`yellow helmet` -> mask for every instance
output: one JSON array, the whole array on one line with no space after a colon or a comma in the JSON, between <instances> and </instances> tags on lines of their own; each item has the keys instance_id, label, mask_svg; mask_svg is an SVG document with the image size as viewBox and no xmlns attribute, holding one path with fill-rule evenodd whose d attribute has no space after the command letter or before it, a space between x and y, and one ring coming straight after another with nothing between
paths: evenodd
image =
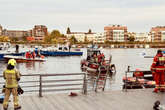
<instances>
[{"instance_id":1,"label":"yellow helmet","mask_svg":"<svg viewBox=\"0 0 165 110\"><path fill-rule=\"evenodd\" d=\"M9 64L13 66L17 65L16 64L16 60L15 59L11 59L8 61L8 65Z\"/></svg>"}]
</instances>

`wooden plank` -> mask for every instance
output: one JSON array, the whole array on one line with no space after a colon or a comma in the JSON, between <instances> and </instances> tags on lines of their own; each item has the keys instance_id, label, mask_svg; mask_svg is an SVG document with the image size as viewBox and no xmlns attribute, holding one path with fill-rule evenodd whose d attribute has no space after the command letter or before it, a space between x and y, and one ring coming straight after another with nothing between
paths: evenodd
<instances>
[{"instance_id":1,"label":"wooden plank","mask_svg":"<svg viewBox=\"0 0 165 110\"><path fill-rule=\"evenodd\" d=\"M146 89L144 90L128 90L128 92L116 91L108 91L95 93L95 92L88 93L88 95L83 95L80 93L78 93L78 96L72 97L68 96L68 94L43 94L45 95L41 98L38 97L38 95L22 95L18 98L20 98L20 103L22 107L22 109L20 110L152 110L153 105L156 100L160 100L162 104L165 104L164 99L165 101L165 95L162 93L152 93L152 90L154 89ZM9 105L9 110L12 110L13 108L13 102L10 102ZM0 110L3 110L2 105L0 105ZM12 98L9 99L12 101Z\"/></svg>"}]
</instances>

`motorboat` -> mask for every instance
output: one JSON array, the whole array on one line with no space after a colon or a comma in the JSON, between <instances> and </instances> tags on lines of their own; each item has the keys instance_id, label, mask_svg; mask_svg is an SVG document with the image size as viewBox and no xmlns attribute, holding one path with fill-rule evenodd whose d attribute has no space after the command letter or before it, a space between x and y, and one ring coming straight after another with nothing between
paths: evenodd
<instances>
[{"instance_id":1,"label":"motorboat","mask_svg":"<svg viewBox=\"0 0 165 110\"><path fill-rule=\"evenodd\" d=\"M15 59L17 63L30 62L34 62L39 61L37 62L42 62L47 61L43 58L36 57L34 58L26 58L23 56L15 56L9 55L5 55L4 58L7 62L9 59Z\"/></svg>"}]
</instances>

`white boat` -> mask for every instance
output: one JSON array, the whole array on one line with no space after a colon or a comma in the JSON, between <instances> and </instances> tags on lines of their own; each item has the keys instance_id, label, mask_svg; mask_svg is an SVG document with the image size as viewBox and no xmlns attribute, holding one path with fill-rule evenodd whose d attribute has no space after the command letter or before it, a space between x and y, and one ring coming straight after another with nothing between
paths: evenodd
<instances>
[{"instance_id":1,"label":"white boat","mask_svg":"<svg viewBox=\"0 0 165 110\"><path fill-rule=\"evenodd\" d=\"M32 62L37 61L42 62L47 61L43 58L37 58L39 57L33 58L26 58L23 56L15 56L9 55L5 55L4 58L7 62L9 59L15 59L17 63L26 62Z\"/></svg>"}]
</instances>

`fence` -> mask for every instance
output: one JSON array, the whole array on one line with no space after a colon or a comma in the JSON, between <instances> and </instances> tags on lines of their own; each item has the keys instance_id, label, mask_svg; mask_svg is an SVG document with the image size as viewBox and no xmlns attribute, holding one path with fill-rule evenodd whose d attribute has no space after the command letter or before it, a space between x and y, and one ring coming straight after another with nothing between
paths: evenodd
<instances>
[{"instance_id":1,"label":"fence","mask_svg":"<svg viewBox=\"0 0 165 110\"><path fill-rule=\"evenodd\" d=\"M149 84L146 82L153 81L152 72L150 71L134 71L130 71L130 66L128 66L128 68L126 72L125 73L125 80L124 81L123 90L127 92L127 88L133 89L133 88L137 89L136 88L138 89L143 88L152 88L156 85L152 84ZM143 74L143 76L134 76L134 73L136 72L137 73L138 72L142 72ZM140 80L141 78L142 80L141 81L143 82L140 82ZM131 79L129 81L129 78L133 78Z\"/></svg>"},{"instance_id":2,"label":"fence","mask_svg":"<svg viewBox=\"0 0 165 110\"><path fill-rule=\"evenodd\" d=\"M87 89L86 74L84 73L70 73L66 74L67 73L63 74L32 74L22 75L21 77L21 81L19 83L26 94L26 92L38 92L40 98L41 97L43 96L43 92L64 91L71 90L82 90L83 95L84 94L87 94ZM1 91L3 86L4 85L5 81L1 81L3 82L0 82ZM3 77L1 74L0 78L2 79ZM81 87L74 87L76 86L83 86ZM62 78L57 78L60 77Z\"/></svg>"}]
</instances>

